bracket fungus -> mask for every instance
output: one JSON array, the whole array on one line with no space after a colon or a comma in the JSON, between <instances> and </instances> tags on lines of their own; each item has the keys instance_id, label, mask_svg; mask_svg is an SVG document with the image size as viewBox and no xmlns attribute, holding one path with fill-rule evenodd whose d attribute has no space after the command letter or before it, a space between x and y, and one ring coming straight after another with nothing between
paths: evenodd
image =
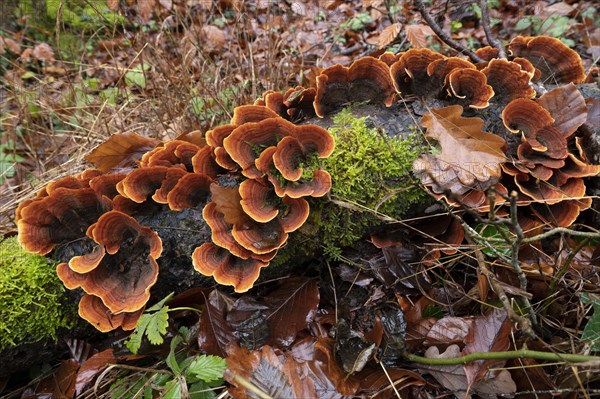
<instances>
[{"instance_id":1,"label":"bracket fungus","mask_svg":"<svg viewBox=\"0 0 600 399\"><path fill-rule=\"evenodd\" d=\"M541 78L544 82L553 83L581 83L585 78L585 73L580 56L558 39L546 36L530 37L517 36L509 43L509 50L512 56L524 58L531 62L533 66L541 71Z\"/></svg>"},{"instance_id":2,"label":"bracket fungus","mask_svg":"<svg viewBox=\"0 0 600 399\"><path fill-rule=\"evenodd\" d=\"M162 240L162 224L156 223L155 214L176 215L172 220L190 215L202 220L202 228L188 234L192 243L185 250L195 270L241 293L252 288L262 271L309 218L310 206L332 189L332 176L321 167L335 158L335 137L310 119L315 115L322 118L347 105L366 102L372 109L389 111L399 125L405 112L411 121L424 114L420 124L426 131L424 138L441 151L424 154L413 163L413 173L436 198L486 212L492 206L485 191L493 190L505 198L512 189L519 193L519 211L528 214L524 222L536 229L543 223L568 227L592 201L586 195L585 178L600 174L600 166L591 164L584 154L579 133L582 125L593 118L594 99L586 101L573 83L553 90L536 99L530 80L580 83L585 79L580 57L557 39L517 37L510 44L510 60L499 60L497 50L487 47L476 52L486 62L475 64L461 58L448 57L427 49L412 49L402 53L360 58L347 67L338 65L322 70L316 78L316 87L294 87L282 93L269 91L251 105L235 107L231 121L202 134L194 130L165 143L132 134L116 134L86 157L97 169L51 182L32 199L24 200L15 211L21 244L30 252L53 255L61 261L56 271L67 288L81 288L84 293L79 306L80 315L102 331L133 328L150 298L150 288L157 282L162 246L177 245L177 239ZM455 246L462 242L461 228L450 221L431 234ZM446 251L433 245L424 262L431 262ZM499 120L484 126L482 118L463 116L462 112ZM504 199L498 198L494 205L502 207ZM409 170L416 154L407 163ZM504 127L497 117L501 113Z\"/></svg>"},{"instance_id":3,"label":"bracket fungus","mask_svg":"<svg viewBox=\"0 0 600 399\"><path fill-rule=\"evenodd\" d=\"M337 65L325 69L317 77L316 95L314 101L314 108L318 116L322 117L347 104L354 102L370 101L374 103L383 103L387 106L391 105L396 93L389 72L389 66L384 62L372 57L364 57L355 61L348 67Z\"/></svg>"}]
</instances>

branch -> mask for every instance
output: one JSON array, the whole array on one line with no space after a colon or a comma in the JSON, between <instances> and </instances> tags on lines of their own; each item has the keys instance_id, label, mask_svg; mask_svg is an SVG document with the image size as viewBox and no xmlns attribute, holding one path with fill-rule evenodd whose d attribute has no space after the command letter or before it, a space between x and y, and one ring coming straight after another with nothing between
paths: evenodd
<instances>
[{"instance_id":1,"label":"branch","mask_svg":"<svg viewBox=\"0 0 600 399\"><path fill-rule=\"evenodd\" d=\"M523 239L521 243L528 243L535 242L556 234L563 233L573 236L589 238L594 239L600 238L600 232L584 232L573 230L567 228L561 227L557 227L546 232L535 236Z\"/></svg>"},{"instance_id":2,"label":"branch","mask_svg":"<svg viewBox=\"0 0 600 399\"><path fill-rule=\"evenodd\" d=\"M466 364L473 361L482 360L503 360L529 358L533 359L560 362L570 362L574 363L585 362L593 362L595 366L600 364L600 356L596 356L572 354L567 354L548 352L537 351L525 349L520 350L499 352L474 352L464 356L455 358L429 358L408 353L404 353L404 358L415 363L431 365L455 365Z\"/></svg>"},{"instance_id":3,"label":"branch","mask_svg":"<svg viewBox=\"0 0 600 399\"><path fill-rule=\"evenodd\" d=\"M426 8L422 0L414 0L414 2L422 16L437 36L445 43L452 48L461 53L468 55L470 59L474 62L484 62L485 60L478 56L472 51L458 42L450 38L448 34L441 29L441 28L429 13Z\"/></svg>"},{"instance_id":4,"label":"branch","mask_svg":"<svg viewBox=\"0 0 600 399\"><path fill-rule=\"evenodd\" d=\"M481 10L482 20L482 25L488 42L491 46L495 47L498 51L499 58L507 59L506 53L502 44L498 39L496 39L491 30L490 21L487 4L487 0L479 0L479 5Z\"/></svg>"}]
</instances>

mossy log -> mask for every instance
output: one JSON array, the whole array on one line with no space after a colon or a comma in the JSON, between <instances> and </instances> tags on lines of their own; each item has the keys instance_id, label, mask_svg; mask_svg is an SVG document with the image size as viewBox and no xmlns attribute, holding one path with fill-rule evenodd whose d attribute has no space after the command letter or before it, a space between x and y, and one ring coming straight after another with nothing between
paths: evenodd
<instances>
[{"instance_id":1,"label":"mossy log","mask_svg":"<svg viewBox=\"0 0 600 399\"><path fill-rule=\"evenodd\" d=\"M333 133L348 128L356 134L358 145L365 154L380 154L383 147L389 156L391 148L399 148L404 154L394 154L382 164L369 159L354 159L355 165L336 165L335 162L345 162L348 158L334 156L323 162L323 168L341 166L345 174L332 173L333 186L330 196L311 200L311 216L301 229L291 235L286 247L282 248L270 265L262 270L259 282L283 276L324 258L324 254L350 247L375 229L389 222L389 217L400 219L416 216L433 202L424 192L409 170L412 160L419 154L430 150L430 144L423 141L419 121L431 109L449 105L432 99L426 104L419 101L406 102L400 101L390 107L367 104L355 104L350 107L351 118L347 112L335 113L323 118L313 118L302 122L316 124ZM207 203L201 203L197 207L179 212L157 205L153 212L148 212L137 221L157 232L163 242L163 252L158 261L160 271L157 284L152 287L150 305L172 292L181 292L192 287L208 287L216 285L214 280L195 271L190 256L195 247L211 240L211 230L202 217L202 210ZM12 365L10 369L2 369L0 376L8 372L24 370L35 362L44 361L65 352L64 338L73 336L74 332L60 330L57 340L44 340L36 343L13 347L0 353L0 363ZM504 104L492 104L483 110L465 109L463 117L479 117L485 121L484 131L500 134L510 144L516 140L503 126L501 116ZM591 162L600 164L600 124L589 123L578 130L584 139L586 155ZM85 252L85 243L81 241L57 247L50 256L54 261L68 261L73 255ZM579 86L585 98L600 99L600 91L596 83ZM396 176L385 175L384 181L373 177L384 168L400 171ZM599 179L593 179L588 186L591 195L600 196ZM344 148L352 150L345 141L349 137L341 135L335 147L338 153ZM223 176L218 183L223 186L237 183L231 176ZM74 291L65 301L75 304L81 293ZM78 334L91 334L91 329L78 330ZM599 217L596 213L591 216L597 225ZM356 170L364 175L356 177ZM598 208L598 199L592 206ZM368 199L366 193L371 193Z\"/></svg>"}]
</instances>

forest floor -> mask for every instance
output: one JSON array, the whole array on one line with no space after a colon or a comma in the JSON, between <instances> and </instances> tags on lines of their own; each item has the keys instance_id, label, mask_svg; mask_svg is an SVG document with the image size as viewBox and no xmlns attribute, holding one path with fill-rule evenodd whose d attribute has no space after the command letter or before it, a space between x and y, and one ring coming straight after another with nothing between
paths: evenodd
<instances>
[{"instance_id":1,"label":"forest floor","mask_svg":"<svg viewBox=\"0 0 600 399\"><path fill-rule=\"evenodd\" d=\"M35 195L48 182L89 168L83 157L115 133L133 132L166 141L193 130L204 132L230 120L235 106L252 103L267 90L281 91L299 85L314 86L319 71L335 64L350 65L354 59L369 55L377 57L387 50L396 53L412 48L430 48L447 55L456 55L456 51L440 41L411 1L381 0L295 0L291 1L191 0L75 0L63 2L22 0L11 5L3 1L0 10L0 237L15 235L14 210L20 202ZM512 380L525 397L549 397L556 392L567 398L600 396L596 363L587 368L557 361L540 368L542 360L512 360L501 367L520 371L472 384L480 368L458 372L434 366L364 372L360 383L343 373L331 349L320 341L310 347L306 342L295 345L295 358L318 356L333 371L321 379L323 386L333 385L350 395L359 384L365 396L380 392L382 397L397 397L387 380L402 381L397 388L410 397L424 398L426 390L443 396L472 394L492 398ZM55 368L54 377L42 384L29 386L22 397L92 395L93 385L109 397L186 397L181 384L185 369L196 398L227 397L219 376L203 375L201 368L221 370L218 358L174 358L175 338L163 358L151 353L141 367L131 355L104 354L83 366L85 357L48 365ZM489 0L491 31L505 44L517 35L530 36L544 35L558 38L581 55L586 72L600 60L600 14L593 1ZM429 13L451 37L472 50L487 46L478 1L426 1ZM591 353L590 344L579 340L587 324L600 326L600 297L584 298L568 307L571 320L562 342L532 343L533 348L573 353ZM506 319L493 312L481 313L473 319L466 314L446 319L440 329L466 332L486 328L499 340L510 340ZM284 365L270 346L249 354L239 347L226 354L241 359L232 369L249 365L256 373L228 381L237 385L265 383L256 367L259 360L283 371ZM398 297L407 321L424 320L444 320L434 300L424 296L410 306ZM318 299L315 280L292 280L276 288L272 297L295 288L293 298L308 305ZM593 242L579 248L582 254L570 260L592 263ZM561 310L553 309L546 314L552 327L558 329ZM212 304L233 300L214 292L206 299ZM384 292L373 284L367 297L376 302ZM113 363L131 364L117 370L106 367ZM471 289L452 281L464 295ZM448 333L434 338L451 344ZM579 288L567 290L575 298ZM14 391L1 391L1 395L14 395ZM183 341L193 332L183 331ZM276 300L264 306L278 307ZM415 328L427 328L420 321ZM16 389L7 378L8 388Z\"/></svg>"}]
</instances>

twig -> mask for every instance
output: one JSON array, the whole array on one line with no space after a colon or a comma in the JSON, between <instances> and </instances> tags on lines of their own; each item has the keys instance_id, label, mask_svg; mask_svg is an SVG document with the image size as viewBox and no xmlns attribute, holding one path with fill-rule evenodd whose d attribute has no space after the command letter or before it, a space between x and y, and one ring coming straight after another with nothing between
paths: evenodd
<instances>
[{"instance_id":1,"label":"twig","mask_svg":"<svg viewBox=\"0 0 600 399\"><path fill-rule=\"evenodd\" d=\"M502 44L498 39L496 39L491 30L490 21L487 4L487 0L479 0L479 5L481 10L482 20L482 25L488 42L491 46L495 47L498 51L499 58L507 59L506 53Z\"/></svg>"},{"instance_id":2,"label":"twig","mask_svg":"<svg viewBox=\"0 0 600 399\"><path fill-rule=\"evenodd\" d=\"M555 234L560 234L564 233L569 235L594 239L600 238L600 232L584 232L573 230L567 228L561 227L557 227L546 232L532 237L524 238L521 243L529 243L538 241L551 236Z\"/></svg>"},{"instance_id":3,"label":"twig","mask_svg":"<svg viewBox=\"0 0 600 399\"><path fill-rule=\"evenodd\" d=\"M487 278L493 291L494 291L502 303L505 310L510 320L518 324L525 334L533 339L537 336L536 335L532 328L529 320L520 315L515 312L503 287L499 283L494 275L487 266L485 262L484 255L476 244L470 233L470 231L465 229L465 238L474 248L476 258L481 271Z\"/></svg>"},{"instance_id":4,"label":"twig","mask_svg":"<svg viewBox=\"0 0 600 399\"><path fill-rule=\"evenodd\" d=\"M458 42L454 40L445 32L441 28L429 13L426 8L422 0L414 0L414 2L422 16L437 36L445 43L452 48L461 53L468 55L471 60L475 62L484 62L485 60L478 56L472 51Z\"/></svg>"},{"instance_id":5,"label":"twig","mask_svg":"<svg viewBox=\"0 0 600 399\"><path fill-rule=\"evenodd\" d=\"M498 352L474 352L464 356L455 358L429 358L408 353L404 353L404 357L410 361L421 364L434 365L458 365L480 360L503 360L527 358L540 360L553 361L574 362L572 363L591 362L600 364L600 356L596 356L573 354L567 354L520 349L521 350Z\"/></svg>"},{"instance_id":6,"label":"twig","mask_svg":"<svg viewBox=\"0 0 600 399\"><path fill-rule=\"evenodd\" d=\"M516 238L510 243L512 247L511 260L511 265L517 275L520 284L520 288L524 291L527 291L527 279L519 263L519 250L525 238L523 231L518 221L517 212L517 201L518 195L516 191L512 191L509 196L510 206L510 219L511 221L510 226L515 230ZM527 311L533 327L538 328L537 317L528 298L520 296L520 301Z\"/></svg>"}]
</instances>

